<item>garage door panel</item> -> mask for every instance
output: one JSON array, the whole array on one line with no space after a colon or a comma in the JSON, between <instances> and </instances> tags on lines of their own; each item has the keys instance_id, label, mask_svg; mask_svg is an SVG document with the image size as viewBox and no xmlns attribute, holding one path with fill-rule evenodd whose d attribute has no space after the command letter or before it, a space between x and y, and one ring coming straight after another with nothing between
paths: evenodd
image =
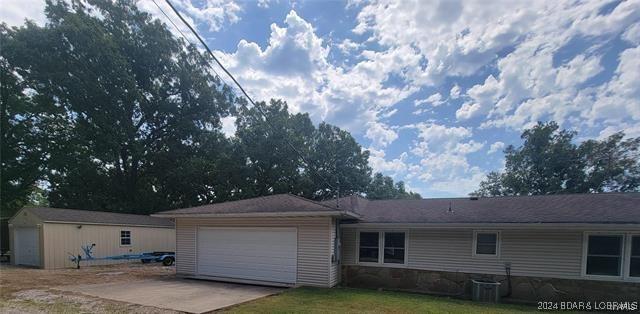
<instances>
[{"instance_id":1,"label":"garage door panel","mask_svg":"<svg viewBox=\"0 0 640 314\"><path fill-rule=\"evenodd\" d=\"M252 256L239 255L231 256L225 256L217 255L216 260L211 262L205 261L201 261L201 265L226 265L224 264L243 266L259 265L262 267L268 267L271 265L278 265L295 266L297 265L296 261L289 258L278 258L272 257Z\"/></svg>"},{"instance_id":2,"label":"garage door panel","mask_svg":"<svg viewBox=\"0 0 640 314\"><path fill-rule=\"evenodd\" d=\"M297 276L297 230L293 228L217 228L199 227L197 238L197 271L199 275L248 280L277 282L295 284Z\"/></svg>"}]
</instances>

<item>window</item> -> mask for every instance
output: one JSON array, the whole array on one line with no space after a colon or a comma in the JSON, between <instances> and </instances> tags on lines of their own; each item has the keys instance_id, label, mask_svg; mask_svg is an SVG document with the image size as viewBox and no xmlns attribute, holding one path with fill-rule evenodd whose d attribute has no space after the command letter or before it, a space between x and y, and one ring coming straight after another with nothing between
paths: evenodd
<instances>
[{"instance_id":1,"label":"window","mask_svg":"<svg viewBox=\"0 0 640 314\"><path fill-rule=\"evenodd\" d=\"M126 230L122 230L120 234L120 239L121 245L125 246L126 245L131 245L131 235L130 231Z\"/></svg>"},{"instance_id":2,"label":"window","mask_svg":"<svg viewBox=\"0 0 640 314\"><path fill-rule=\"evenodd\" d=\"M474 255L485 256L497 256L498 254L499 232L476 232L474 239Z\"/></svg>"},{"instance_id":3,"label":"window","mask_svg":"<svg viewBox=\"0 0 640 314\"><path fill-rule=\"evenodd\" d=\"M377 263L379 255L379 232L360 232L359 249L359 262L368 262Z\"/></svg>"},{"instance_id":4,"label":"window","mask_svg":"<svg viewBox=\"0 0 640 314\"><path fill-rule=\"evenodd\" d=\"M631 236L631 249L629 267L629 277L640 277L640 235L635 236Z\"/></svg>"},{"instance_id":5,"label":"window","mask_svg":"<svg viewBox=\"0 0 640 314\"><path fill-rule=\"evenodd\" d=\"M384 263L403 264L405 263L405 232L384 232Z\"/></svg>"},{"instance_id":6,"label":"window","mask_svg":"<svg viewBox=\"0 0 640 314\"><path fill-rule=\"evenodd\" d=\"M623 237L622 235L588 235L586 266L586 274L590 275L609 276L621 276Z\"/></svg>"},{"instance_id":7,"label":"window","mask_svg":"<svg viewBox=\"0 0 640 314\"><path fill-rule=\"evenodd\" d=\"M396 265L404 265L406 261L406 233L397 231L382 232L374 231L363 231L359 233L359 254L358 261L361 263L373 263L381 265L385 264Z\"/></svg>"}]
</instances>

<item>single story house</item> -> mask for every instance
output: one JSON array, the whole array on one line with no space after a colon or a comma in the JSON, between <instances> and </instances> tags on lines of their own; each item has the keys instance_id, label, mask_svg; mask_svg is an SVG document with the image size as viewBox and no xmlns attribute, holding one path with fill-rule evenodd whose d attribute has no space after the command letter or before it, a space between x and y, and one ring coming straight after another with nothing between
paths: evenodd
<instances>
[{"instance_id":1,"label":"single story house","mask_svg":"<svg viewBox=\"0 0 640 314\"><path fill-rule=\"evenodd\" d=\"M316 202L292 195L284 194L161 212L154 216L176 219L176 264L178 276L277 285L333 287L339 283L348 286L395 289L467 297L471 294L471 279L492 280L500 282L501 295L515 299L532 301L594 298L635 301L640 293L640 193L586 194L508 197L401 200L369 200L354 196L323 202Z\"/></svg>"},{"instance_id":2,"label":"single story house","mask_svg":"<svg viewBox=\"0 0 640 314\"><path fill-rule=\"evenodd\" d=\"M175 251L175 232L173 220L148 216L95 211L36 207L25 207L15 214L9 221L10 244L12 255L12 263L16 265L27 265L47 269L65 268L76 266L69 257L79 255L86 256L80 247L95 244L92 252L94 257L99 257L153 251ZM90 261L88 265L101 265L123 261Z\"/></svg>"}]
</instances>

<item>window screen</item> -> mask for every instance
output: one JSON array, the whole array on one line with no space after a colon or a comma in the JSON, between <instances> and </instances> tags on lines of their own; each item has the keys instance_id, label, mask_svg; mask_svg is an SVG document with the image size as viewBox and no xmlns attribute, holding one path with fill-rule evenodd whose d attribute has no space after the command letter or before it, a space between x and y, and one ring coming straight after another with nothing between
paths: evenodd
<instances>
[{"instance_id":1,"label":"window screen","mask_svg":"<svg viewBox=\"0 0 640 314\"><path fill-rule=\"evenodd\" d=\"M360 232L359 251L359 262L371 262L378 263L379 241L379 232Z\"/></svg>"},{"instance_id":2,"label":"window screen","mask_svg":"<svg viewBox=\"0 0 640 314\"><path fill-rule=\"evenodd\" d=\"M622 240L622 236L618 235L590 235L588 238L587 263L586 268L586 273L590 275L615 276L620 276L621 264Z\"/></svg>"}]
</instances>

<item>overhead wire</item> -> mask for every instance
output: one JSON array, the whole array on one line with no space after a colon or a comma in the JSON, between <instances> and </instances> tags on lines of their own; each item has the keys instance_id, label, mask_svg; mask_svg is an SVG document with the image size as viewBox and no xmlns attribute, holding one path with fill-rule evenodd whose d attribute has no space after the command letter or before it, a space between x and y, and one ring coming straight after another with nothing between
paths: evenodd
<instances>
[{"instance_id":1,"label":"overhead wire","mask_svg":"<svg viewBox=\"0 0 640 314\"><path fill-rule=\"evenodd\" d=\"M242 86L223 64L219 60L197 32L181 14L171 2L170 0L164 0L183 23L186 25L216 63L233 82L237 86L244 96L249 102L263 117L268 126L275 132L276 130L275 126L272 124L264 110L260 106L256 105L254 101ZM285 141L288 145L317 177L323 180L328 187L334 190L336 189L328 180L315 169L313 164L288 140L286 138ZM171 19L160 7L154 0L152 0L165 16L179 31L188 42L191 43L188 39L179 29ZM234 88L228 84L229 87Z\"/></svg>"}]
</instances>

